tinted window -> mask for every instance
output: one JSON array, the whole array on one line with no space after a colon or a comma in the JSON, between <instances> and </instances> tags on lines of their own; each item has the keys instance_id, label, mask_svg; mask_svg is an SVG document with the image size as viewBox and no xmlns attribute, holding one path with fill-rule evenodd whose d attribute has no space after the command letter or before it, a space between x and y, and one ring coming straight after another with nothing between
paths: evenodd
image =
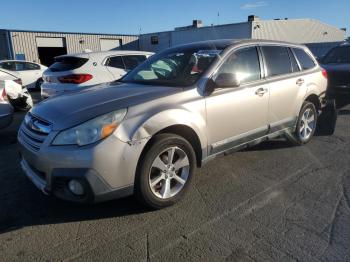
<instances>
[{"instance_id":1,"label":"tinted window","mask_svg":"<svg viewBox=\"0 0 350 262\"><path fill-rule=\"evenodd\" d=\"M16 70L15 63L11 62L3 62L1 63L0 64L0 68L2 68L10 71L14 71Z\"/></svg>"},{"instance_id":2,"label":"tinted window","mask_svg":"<svg viewBox=\"0 0 350 262\"><path fill-rule=\"evenodd\" d=\"M121 57L122 56L117 56L113 57L110 57L107 62L107 66L108 66L116 68L123 69L124 71L125 67L123 61Z\"/></svg>"},{"instance_id":3,"label":"tinted window","mask_svg":"<svg viewBox=\"0 0 350 262\"><path fill-rule=\"evenodd\" d=\"M40 66L36 64L30 63L25 63L24 67L26 71L27 70L40 70Z\"/></svg>"},{"instance_id":4,"label":"tinted window","mask_svg":"<svg viewBox=\"0 0 350 262\"><path fill-rule=\"evenodd\" d=\"M228 58L220 68L216 75L223 73L229 73L236 74L241 83L244 83L259 80L261 77L261 73L260 68L259 59L256 47L248 47L250 48L245 48L237 51L232 54Z\"/></svg>"},{"instance_id":5,"label":"tinted window","mask_svg":"<svg viewBox=\"0 0 350 262\"><path fill-rule=\"evenodd\" d=\"M85 64L88 60L87 58L73 57L59 57L55 58L55 63L50 66L49 69L53 72L58 72L72 70L76 69L80 67Z\"/></svg>"},{"instance_id":6,"label":"tinted window","mask_svg":"<svg viewBox=\"0 0 350 262\"><path fill-rule=\"evenodd\" d=\"M298 48L294 48L293 50L299 62L302 69L303 70L311 69L311 68L315 67L315 63L314 62L308 54L303 50Z\"/></svg>"},{"instance_id":7,"label":"tinted window","mask_svg":"<svg viewBox=\"0 0 350 262\"><path fill-rule=\"evenodd\" d=\"M25 67L25 63L23 62L17 62L15 63L16 71L21 71L26 70Z\"/></svg>"},{"instance_id":8,"label":"tinted window","mask_svg":"<svg viewBox=\"0 0 350 262\"><path fill-rule=\"evenodd\" d=\"M125 65L125 67L127 70L131 70L133 69L140 64L146 60L146 57L142 55L130 55L126 56L123 56L123 60Z\"/></svg>"},{"instance_id":9,"label":"tinted window","mask_svg":"<svg viewBox=\"0 0 350 262\"><path fill-rule=\"evenodd\" d=\"M350 63L350 46L346 46L342 47L338 47L334 48L324 57L323 62L324 63Z\"/></svg>"},{"instance_id":10,"label":"tinted window","mask_svg":"<svg viewBox=\"0 0 350 262\"><path fill-rule=\"evenodd\" d=\"M288 50L286 47L271 46L264 46L262 48L264 55L265 60L267 69L267 76L269 77L281 75L291 73L292 69L291 62L289 57Z\"/></svg>"}]
</instances>

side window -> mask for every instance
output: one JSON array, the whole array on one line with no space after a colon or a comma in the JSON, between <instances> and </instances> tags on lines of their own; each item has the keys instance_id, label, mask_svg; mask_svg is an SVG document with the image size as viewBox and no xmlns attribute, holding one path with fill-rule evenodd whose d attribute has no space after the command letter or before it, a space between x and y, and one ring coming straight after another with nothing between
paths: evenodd
<instances>
[{"instance_id":1,"label":"side window","mask_svg":"<svg viewBox=\"0 0 350 262\"><path fill-rule=\"evenodd\" d=\"M269 77L287 74L292 72L292 67L288 52L288 50L286 47L272 46L263 46L262 49L264 56L267 69L267 76Z\"/></svg>"},{"instance_id":2,"label":"side window","mask_svg":"<svg viewBox=\"0 0 350 262\"><path fill-rule=\"evenodd\" d=\"M159 41L158 36L151 36L151 44L154 45L158 45Z\"/></svg>"},{"instance_id":3,"label":"side window","mask_svg":"<svg viewBox=\"0 0 350 262\"><path fill-rule=\"evenodd\" d=\"M123 69L124 71L125 67L121 56L116 56L108 58L108 60L106 64L107 66L116 68Z\"/></svg>"},{"instance_id":4,"label":"side window","mask_svg":"<svg viewBox=\"0 0 350 262\"><path fill-rule=\"evenodd\" d=\"M249 48L244 48L237 51L230 55L219 69L216 75L223 73L229 73L236 74L241 83L245 83L255 81L261 79L261 75L259 59L258 53L256 47L247 47Z\"/></svg>"},{"instance_id":5,"label":"side window","mask_svg":"<svg viewBox=\"0 0 350 262\"><path fill-rule=\"evenodd\" d=\"M14 70L19 71L27 70L25 68L25 63L23 62L15 62L15 65L16 69Z\"/></svg>"},{"instance_id":6,"label":"side window","mask_svg":"<svg viewBox=\"0 0 350 262\"><path fill-rule=\"evenodd\" d=\"M300 70L299 66L293 53L290 48L289 50L288 48L288 52L290 57L292 67L292 71L295 72L299 72Z\"/></svg>"},{"instance_id":7,"label":"side window","mask_svg":"<svg viewBox=\"0 0 350 262\"><path fill-rule=\"evenodd\" d=\"M311 57L303 50L299 48L293 48L294 54L295 52L296 57L298 60L303 71L304 70L310 69L316 66L315 65L315 64Z\"/></svg>"},{"instance_id":8,"label":"side window","mask_svg":"<svg viewBox=\"0 0 350 262\"><path fill-rule=\"evenodd\" d=\"M135 68L137 66L142 63L146 60L146 56L142 55L126 55L128 56L123 56L123 61L124 59L125 66L127 70L131 70Z\"/></svg>"},{"instance_id":9,"label":"side window","mask_svg":"<svg viewBox=\"0 0 350 262\"><path fill-rule=\"evenodd\" d=\"M30 63L25 63L24 67L26 71L27 70L40 70L40 66L36 64Z\"/></svg>"},{"instance_id":10,"label":"side window","mask_svg":"<svg viewBox=\"0 0 350 262\"><path fill-rule=\"evenodd\" d=\"M15 65L13 62L4 62L0 63L0 68L2 68L6 70L13 71L15 71L16 70Z\"/></svg>"}]
</instances>

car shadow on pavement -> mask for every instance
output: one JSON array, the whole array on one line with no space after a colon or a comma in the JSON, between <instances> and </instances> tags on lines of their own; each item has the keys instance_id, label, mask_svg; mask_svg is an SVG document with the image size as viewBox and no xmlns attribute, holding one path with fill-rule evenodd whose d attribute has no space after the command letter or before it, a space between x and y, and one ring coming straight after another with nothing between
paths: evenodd
<instances>
[{"instance_id":1,"label":"car shadow on pavement","mask_svg":"<svg viewBox=\"0 0 350 262\"><path fill-rule=\"evenodd\" d=\"M27 181L23 181L19 190L25 193L16 191L0 198L0 234L18 230L22 228L38 225L45 225L94 220L121 217L137 214L150 212L150 210L140 204L132 197L102 203L92 204L78 204L62 201L53 197L43 195Z\"/></svg>"}]
</instances>

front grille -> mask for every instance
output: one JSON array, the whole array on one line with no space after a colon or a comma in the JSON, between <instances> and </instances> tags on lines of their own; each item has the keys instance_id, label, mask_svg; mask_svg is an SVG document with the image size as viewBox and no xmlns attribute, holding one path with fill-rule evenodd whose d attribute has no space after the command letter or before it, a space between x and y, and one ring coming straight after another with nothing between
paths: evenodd
<instances>
[{"instance_id":1,"label":"front grille","mask_svg":"<svg viewBox=\"0 0 350 262\"><path fill-rule=\"evenodd\" d=\"M28 113L20 128L19 132L19 136L20 138L26 146L35 151L39 151L41 146L45 140L48 135L51 128L51 124L36 117Z\"/></svg>"}]
</instances>

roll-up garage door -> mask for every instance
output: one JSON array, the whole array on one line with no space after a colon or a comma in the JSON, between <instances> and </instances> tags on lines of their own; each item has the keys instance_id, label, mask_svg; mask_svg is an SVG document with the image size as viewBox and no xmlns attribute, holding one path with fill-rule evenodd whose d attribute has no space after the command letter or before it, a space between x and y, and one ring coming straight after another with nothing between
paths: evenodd
<instances>
[{"instance_id":1,"label":"roll-up garage door","mask_svg":"<svg viewBox=\"0 0 350 262\"><path fill-rule=\"evenodd\" d=\"M121 39L100 39L100 43L101 51L107 51L112 49L119 48L121 45Z\"/></svg>"}]
</instances>

